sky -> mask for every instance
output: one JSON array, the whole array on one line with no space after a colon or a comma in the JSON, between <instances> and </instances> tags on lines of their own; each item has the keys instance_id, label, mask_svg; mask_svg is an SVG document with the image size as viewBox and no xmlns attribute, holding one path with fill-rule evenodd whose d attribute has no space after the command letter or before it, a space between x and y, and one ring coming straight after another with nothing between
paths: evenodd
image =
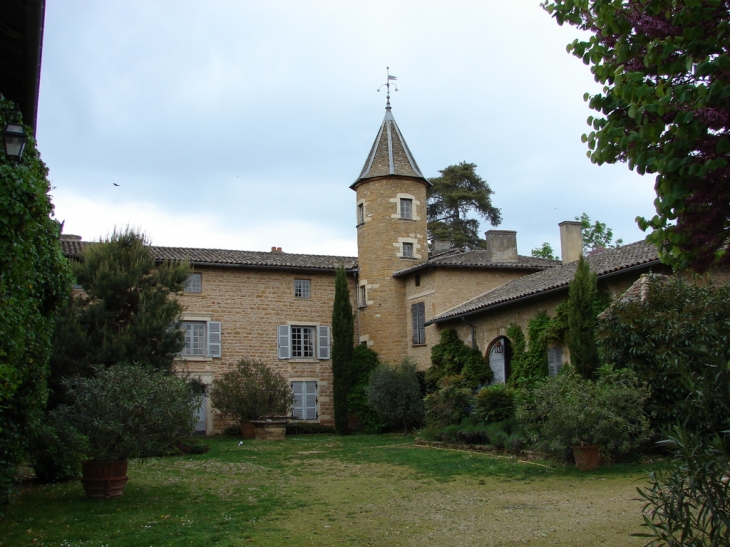
<instances>
[{"instance_id":1,"label":"sky","mask_svg":"<svg viewBox=\"0 0 730 547\"><path fill-rule=\"evenodd\" d=\"M574 27L560 27L534 0L369 1L285 0L103 0L48 0L46 12L37 136L40 153L49 168L57 219L64 221L64 232L94 241L125 225L145 231L154 245L268 251L275 245L285 252L356 256L355 194L349 187L357 178L384 116L386 67L398 78L391 100L393 115L425 177L437 177L440 169L464 161L473 163L494 192L492 200L504 217L499 229L516 231L520 255L548 241L559 252L559 222L585 214L607 224L626 244L646 237L635 224L635 216L653 216L654 179L631 172L626 165L592 165L581 140L590 111L582 96L599 91L588 66L566 52L566 45L581 35ZM495 228L483 221L482 231Z\"/></svg>"}]
</instances>

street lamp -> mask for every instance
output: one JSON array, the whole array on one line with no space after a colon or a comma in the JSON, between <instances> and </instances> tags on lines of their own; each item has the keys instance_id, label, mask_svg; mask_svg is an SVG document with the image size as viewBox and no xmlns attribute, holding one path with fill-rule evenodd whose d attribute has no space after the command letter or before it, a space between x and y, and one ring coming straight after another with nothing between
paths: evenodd
<instances>
[{"instance_id":1,"label":"street lamp","mask_svg":"<svg viewBox=\"0 0 730 547\"><path fill-rule=\"evenodd\" d=\"M3 137L6 156L15 161L20 161L22 157L27 140L27 136L23 127L19 122L8 122L3 132Z\"/></svg>"}]
</instances>

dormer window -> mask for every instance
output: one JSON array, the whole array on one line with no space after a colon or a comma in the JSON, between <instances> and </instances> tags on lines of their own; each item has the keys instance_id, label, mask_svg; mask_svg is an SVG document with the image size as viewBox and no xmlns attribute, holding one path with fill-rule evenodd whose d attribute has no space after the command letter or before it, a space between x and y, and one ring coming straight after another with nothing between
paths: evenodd
<instances>
[{"instance_id":1,"label":"dormer window","mask_svg":"<svg viewBox=\"0 0 730 547\"><path fill-rule=\"evenodd\" d=\"M400 198L400 218L405 219L412 220L413 200L405 198Z\"/></svg>"}]
</instances>

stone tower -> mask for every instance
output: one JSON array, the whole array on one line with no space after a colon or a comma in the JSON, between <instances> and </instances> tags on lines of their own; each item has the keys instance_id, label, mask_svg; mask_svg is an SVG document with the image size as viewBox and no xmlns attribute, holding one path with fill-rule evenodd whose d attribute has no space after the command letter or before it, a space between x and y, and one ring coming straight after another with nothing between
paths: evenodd
<instances>
[{"instance_id":1,"label":"stone tower","mask_svg":"<svg viewBox=\"0 0 730 547\"><path fill-rule=\"evenodd\" d=\"M360 343L367 343L385 362L396 362L406 357L409 344L407 323L410 319L410 310L406 301L403 281L392 277L393 272L414 266L428 260L426 201L428 181L422 174L395 121L388 101L385 116L360 175L351 187L357 194L358 265L358 318Z\"/></svg>"}]
</instances>

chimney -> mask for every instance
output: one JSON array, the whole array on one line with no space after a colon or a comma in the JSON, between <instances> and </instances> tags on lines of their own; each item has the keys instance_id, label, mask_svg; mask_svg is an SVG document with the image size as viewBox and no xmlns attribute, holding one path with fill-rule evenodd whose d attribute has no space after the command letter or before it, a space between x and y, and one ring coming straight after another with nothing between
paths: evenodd
<instances>
[{"instance_id":1,"label":"chimney","mask_svg":"<svg viewBox=\"0 0 730 547\"><path fill-rule=\"evenodd\" d=\"M272 245L271 250L272 253L277 252L277 249L274 245L273 247Z\"/></svg>"},{"instance_id":2,"label":"chimney","mask_svg":"<svg viewBox=\"0 0 730 547\"><path fill-rule=\"evenodd\" d=\"M60 236L60 240L69 241L80 241L82 240L82 236L70 234L61 234Z\"/></svg>"},{"instance_id":3,"label":"chimney","mask_svg":"<svg viewBox=\"0 0 730 547\"><path fill-rule=\"evenodd\" d=\"M451 240L435 239L432 242L432 248L433 254L435 254L447 251L451 249L452 245Z\"/></svg>"},{"instance_id":4,"label":"chimney","mask_svg":"<svg viewBox=\"0 0 730 547\"><path fill-rule=\"evenodd\" d=\"M516 231L498 230L490 230L485 232L487 256L491 262L517 262L518 256L516 238Z\"/></svg>"},{"instance_id":5,"label":"chimney","mask_svg":"<svg viewBox=\"0 0 730 547\"><path fill-rule=\"evenodd\" d=\"M582 252L582 243L581 222L575 221L564 221L559 224L560 229L561 251L561 257L563 265L578 260Z\"/></svg>"}]
</instances>

